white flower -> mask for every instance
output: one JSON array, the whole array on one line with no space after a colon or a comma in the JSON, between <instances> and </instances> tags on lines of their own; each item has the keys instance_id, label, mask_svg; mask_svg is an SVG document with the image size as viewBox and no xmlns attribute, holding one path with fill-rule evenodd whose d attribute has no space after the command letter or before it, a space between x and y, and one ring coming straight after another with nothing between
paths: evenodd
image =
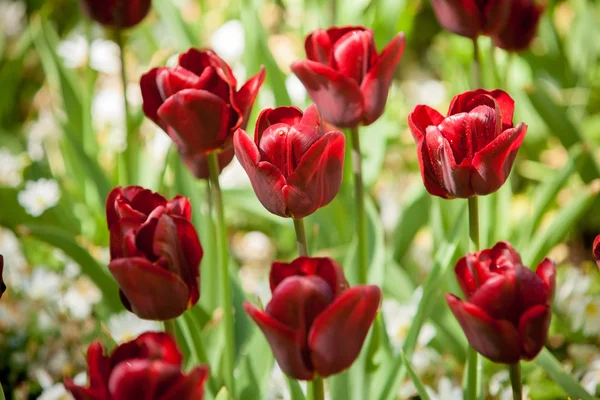
<instances>
[{"instance_id":1,"label":"white flower","mask_svg":"<svg viewBox=\"0 0 600 400\"><path fill-rule=\"evenodd\" d=\"M86 277L81 277L75 281L75 283L70 285L66 293L62 298L62 304L75 319L84 319L90 316L94 305L102 299L102 295L100 291L92 281Z\"/></svg>"},{"instance_id":2,"label":"white flower","mask_svg":"<svg viewBox=\"0 0 600 400\"><path fill-rule=\"evenodd\" d=\"M62 285L62 279L56 272L49 270L42 266L34 268L30 277L25 286L27 295L33 300L40 300L57 299L60 294L60 290Z\"/></svg>"},{"instance_id":3,"label":"white flower","mask_svg":"<svg viewBox=\"0 0 600 400\"><path fill-rule=\"evenodd\" d=\"M403 85L403 91L406 96L407 102L412 106L419 104L429 104L433 106L443 104L447 97L447 92L442 82L437 80L427 79L425 80L414 80L406 81Z\"/></svg>"},{"instance_id":4,"label":"white flower","mask_svg":"<svg viewBox=\"0 0 600 400\"><path fill-rule=\"evenodd\" d=\"M26 16L26 5L24 1L0 1L0 25L4 34L9 37L18 35L24 29L24 20Z\"/></svg>"},{"instance_id":5,"label":"white flower","mask_svg":"<svg viewBox=\"0 0 600 400\"><path fill-rule=\"evenodd\" d=\"M458 400L463 398L462 393L462 387L455 385L448 377L442 377L438 383L437 392L426 385L426 389L432 400Z\"/></svg>"},{"instance_id":6,"label":"white flower","mask_svg":"<svg viewBox=\"0 0 600 400\"><path fill-rule=\"evenodd\" d=\"M592 361L588 367L586 372L582 378L581 384L587 392L593 395L596 395L598 391L600 383L600 357Z\"/></svg>"},{"instance_id":7,"label":"white flower","mask_svg":"<svg viewBox=\"0 0 600 400\"><path fill-rule=\"evenodd\" d=\"M60 42L57 47L57 52L62 59L66 67L74 69L85 67L88 60L88 43L85 37L81 34L73 34L66 39Z\"/></svg>"},{"instance_id":8,"label":"white flower","mask_svg":"<svg viewBox=\"0 0 600 400\"><path fill-rule=\"evenodd\" d=\"M55 180L42 178L36 181L27 181L25 185L25 189L18 193L18 203L24 208L26 212L32 216L37 217L43 214L48 209L57 205L61 195L59 185Z\"/></svg>"},{"instance_id":9,"label":"white flower","mask_svg":"<svg viewBox=\"0 0 600 400\"><path fill-rule=\"evenodd\" d=\"M42 111L39 115L37 120L29 126L27 136L28 142L27 144L28 154L31 160L36 161L41 161L44 157L45 153L43 145L46 139L58 137L60 130L53 115L50 111Z\"/></svg>"},{"instance_id":10,"label":"white flower","mask_svg":"<svg viewBox=\"0 0 600 400\"><path fill-rule=\"evenodd\" d=\"M148 150L151 156L151 158L161 165L163 165L165 160L172 141L170 138L161 128L155 127L154 130L154 134L149 142L148 146Z\"/></svg>"},{"instance_id":11,"label":"white flower","mask_svg":"<svg viewBox=\"0 0 600 400\"><path fill-rule=\"evenodd\" d=\"M3 147L0 151L0 186L15 187L19 186L22 182L22 171L25 166L25 160L20 156L16 156L7 149Z\"/></svg>"},{"instance_id":12,"label":"white flower","mask_svg":"<svg viewBox=\"0 0 600 400\"><path fill-rule=\"evenodd\" d=\"M238 240L234 249L238 257L246 264L252 264L256 263L265 264L272 260L275 254L275 248L269 237L261 231L251 231L244 234L241 240Z\"/></svg>"},{"instance_id":13,"label":"white flower","mask_svg":"<svg viewBox=\"0 0 600 400\"><path fill-rule=\"evenodd\" d=\"M123 95L118 86L114 86L101 89L97 91L92 103L92 118L94 127L96 131L104 133L103 138L101 134L101 140L108 149L114 152L122 152L126 147L125 117L124 112Z\"/></svg>"},{"instance_id":14,"label":"white flower","mask_svg":"<svg viewBox=\"0 0 600 400\"><path fill-rule=\"evenodd\" d=\"M90 67L96 71L112 75L119 74L121 69L120 50L117 44L111 41L102 39L96 39L91 43L90 54Z\"/></svg>"},{"instance_id":15,"label":"white flower","mask_svg":"<svg viewBox=\"0 0 600 400\"><path fill-rule=\"evenodd\" d=\"M133 340L141 334L150 331L158 331L162 329L162 327L160 323L156 321L143 320L128 311L123 311L121 313L111 316L107 323L107 325L113 339L118 343Z\"/></svg>"},{"instance_id":16,"label":"white flower","mask_svg":"<svg viewBox=\"0 0 600 400\"><path fill-rule=\"evenodd\" d=\"M583 328L587 321L588 313L594 314L594 308L586 309L591 300L587 294L591 284L591 279L577 268L567 268L561 281L561 285L558 285L554 301L554 303L559 310L568 317L571 323L571 330L578 331ZM596 322L592 321L591 326L595 326ZM600 331L596 330L596 333Z\"/></svg>"},{"instance_id":17,"label":"white flower","mask_svg":"<svg viewBox=\"0 0 600 400\"><path fill-rule=\"evenodd\" d=\"M588 336L592 336L594 335L600 337L600 298L595 297L593 298L588 298L585 305L583 321L583 331L584 335Z\"/></svg>"},{"instance_id":18,"label":"white flower","mask_svg":"<svg viewBox=\"0 0 600 400\"><path fill-rule=\"evenodd\" d=\"M52 386L44 390L37 400L69 400L74 399L72 395L67 391L63 383L57 383Z\"/></svg>"},{"instance_id":19,"label":"white flower","mask_svg":"<svg viewBox=\"0 0 600 400\"><path fill-rule=\"evenodd\" d=\"M21 250L20 243L18 239L13 232L7 229L0 228L0 254L3 254L5 266L3 273L3 278L6 284L10 287L11 291L21 289L24 281L24 271L27 265L27 262Z\"/></svg>"},{"instance_id":20,"label":"white flower","mask_svg":"<svg viewBox=\"0 0 600 400\"><path fill-rule=\"evenodd\" d=\"M291 398L287 382L286 377L283 373L276 362L274 365L271 371L271 376L269 380L267 392L267 400L290 400ZM307 385L305 381L299 381L302 391L306 394L307 389ZM326 400L328 397L326 394Z\"/></svg>"},{"instance_id":21,"label":"white flower","mask_svg":"<svg viewBox=\"0 0 600 400\"><path fill-rule=\"evenodd\" d=\"M306 99L307 92L304 86L300 80L293 73L286 78L285 83L286 89L288 93L293 104L299 105L303 105L305 103Z\"/></svg>"},{"instance_id":22,"label":"white flower","mask_svg":"<svg viewBox=\"0 0 600 400\"><path fill-rule=\"evenodd\" d=\"M258 298L263 304L267 304L271 297L270 286L265 271L255 268L247 266L242 266L239 270L239 278L244 292L248 294L250 298L254 299Z\"/></svg>"},{"instance_id":23,"label":"white flower","mask_svg":"<svg viewBox=\"0 0 600 400\"><path fill-rule=\"evenodd\" d=\"M245 33L243 24L238 20L230 20L225 23L211 35L211 45L215 52L228 63L232 63L239 60L244 53L245 43Z\"/></svg>"}]
</instances>

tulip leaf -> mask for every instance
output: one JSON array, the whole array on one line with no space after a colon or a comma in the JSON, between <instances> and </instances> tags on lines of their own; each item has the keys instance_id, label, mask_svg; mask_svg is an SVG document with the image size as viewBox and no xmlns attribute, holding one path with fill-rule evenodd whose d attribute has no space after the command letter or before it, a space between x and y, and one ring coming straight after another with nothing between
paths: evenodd
<instances>
[{"instance_id":1,"label":"tulip leaf","mask_svg":"<svg viewBox=\"0 0 600 400\"><path fill-rule=\"evenodd\" d=\"M402 209L402 213L397 222L397 226L394 232L394 249L393 258L397 263L401 263L402 259L409 248L419 230L426 225L429 219L429 215L431 204L431 196L424 187L420 181L409 189L406 198L406 202Z\"/></svg>"},{"instance_id":2,"label":"tulip leaf","mask_svg":"<svg viewBox=\"0 0 600 400\"><path fill-rule=\"evenodd\" d=\"M400 357L402 360L410 378L416 388L421 400L430 400L429 395L423 383L419 378L413 369L410 363L403 352L401 352Z\"/></svg>"},{"instance_id":3,"label":"tulip leaf","mask_svg":"<svg viewBox=\"0 0 600 400\"><path fill-rule=\"evenodd\" d=\"M291 400L304 400L306 399L300 385L298 381L292 378L286 376L286 382L287 382Z\"/></svg>"},{"instance_id":4,"label":"tulip leaf","mask_svg":"<svg viewBox=\"0 0 600 400\"><path fill-rule=\"evenodd\" d=\"M250 340L246 342L240 356L240 360L238 364L239 374L236 383L238 394L237 398L242 399L249 399L260 398L260 393L267 393L268 384L272 381L272 375L274 360L270 347L263 334L258 328L253 328Z\"/></svg>"},{"instance_id":5,"label":"tulip leaf","mask_svg":"<svg viewBox=\"0 0 600 400\"><path fill-rule=\"evenodd\" d=\"M230 397L229 392L228 392L226 387L222 387L215 398L215 400L230 400Z\"/></svg>"},{"instance_id":6,"label":"tulip leaf","mask_svg":"<svg viewBox=\"0 0 600 400\"><path fill-rule=\"evenodd\" d=\"M180 12L173 1L154 1L152 4L153 8L164 22L175 39L175 46L178 51L184 51L192 47L196 47L200 45L197 34L193 32L191 28L183 19Z\"/></svg>"},{"instance_id":7,"label":"tulip leaf","mask_svg":"<svg viewBox=\"0 0 600 400\"><path fill-rule=\"evenodd\" d=\"M571 375L563 371L561 364L547 348L544 348L534 361L540 367L550 376L550 378L560 385L571 398L575 399L588 400L592 400L595 398L587 392Z\"/></svg>"}]
</instances>

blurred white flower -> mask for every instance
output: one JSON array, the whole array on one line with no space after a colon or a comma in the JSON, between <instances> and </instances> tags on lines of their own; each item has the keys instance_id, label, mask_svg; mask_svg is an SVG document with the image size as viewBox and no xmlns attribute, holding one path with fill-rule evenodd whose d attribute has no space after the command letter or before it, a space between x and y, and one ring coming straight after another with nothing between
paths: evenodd
<instances>
[{"instance_id":1,"label":"blurred white flower","mask_svg":"<svg viewBox=\"0 0 600 400\"><path fill-rule=\"evenodd\" d=\"M123 104L123 95L118 86L112 86L98 90L95 95L92 104L92 118L94 127L96 131L101 132L101 140L108 150L115 152L122 152L126 147L126 143L125 120Z\"/></svg>"},{"instance_id":2,"label":"blurred white flower","mask_svg":"<svg viewBox=\"0 0 600 400\"><path fill-rule=\"evenodd\" d=\"M286 78L285 83L286 89L288 93L293 104L299 105L303 105L305 103L306 99L307 92L304 86L300 80L293 73Z\"/></svg>"},{"instance_id":3,"label":"blurred white flower","mask_svg":"<svg viewBox=\"0 0 600 400\"><path fill-rule=\"evenodd\" d=\"M5 148L1 148L0 151L0 186L15 187L19 186L22 182L22 171L26 164L23 157L15 155Z\"/></svg>"},{"instance_id":4,"label":"blurred white flower","mask_svg":"<svg viewBox=\"0 0 600 400\"><path fill-rule=\"evenodd\" d=\"M43 214L49 208L56 206L61 196L59 185L55 180L42 178L36 181L27 181L25 184L25 189L18 193L18 203L24 208L26 212L32 216L37 217Z\"/></svg>"},{"instance_id":5,"label":"blurred white flower","mask_svg":"<svg viewBox=\"0 0 600 400\"><path fill-rule=\"evenodd\" d=\"M420 104L427 104L433 107L443 104L446 100L447 96L447 92L445 87L442 82L437 80L427 79L425 80L414 80L406 81L402 86L407 101L411 107Z\"/></svg>"},{"instance_id":6,"label":"blurred white flower","mask_svg":"<svg viewBox=\"0 0 600 400\"><path fill-rule=\"evenodd\" d=\"M5 265L3 273L3 279L12 291L22 288L24 280L24 271L27 265L27 262L22 252L19 240L11 230L0 228L0 252L3 256Z\"/></svg>"},{"instance_id":7,"label":"blurred white flower","mask_svg":"<svg viewBox=\"0 0 600 400\"><path fill-rule=\"evenodd\" d=\"M39 115L36 121L35 121L29 125L27 133L28 145L27 143L28 154L31 160L35 161L39 161L43 159L45 154L44 147L44 141L50 138L57 138L60 133L60 129L51 111L42 111Z\"/></svg>"},{"instance_id":8,"label":"blurred white flower","mask_svg":"<svg viewBox=\"0 0 600 400\"><path fill-rule=\"evenodd\" d=\"M155 126L153 135L148 144L148 150L150 154L151 158L161 165L163 164L166 157L172 141L170 138L162 129Z\"/></svg>"},{"instance_id":9,"label":"blurred white flower","mask_svg":"<svg viewBox=\"0 0 600 400\"><path fill-rule=\"evenodd\" d=\"M508 387L503 390L502 391L499 396L499 400L513 400L513 395L512 388ZM522 390L523 390L522 395L522 400L528 400L530 399L529 394L529 388L525 385L523 385Z\"/></svg>"},{"instance_id":10,"label":"blurred white flower","mask_svg":"<svg viewBox=\"0 0 600 400\"><path fill-rule=\"evenodd\" d=\"M32 374L43 390L51 387L52 385L53 387L54 382L51 376L48 371L43 368L37 367L33 369Z\"/></svg>"},{"instance_id":11,"label":"blurred white flower","mask_svg":"<svg viewBox=\"0 0 600 400\"><path fill-rule=\"evenodd\" d=\"M509 370L503 369L490 377L489 382L489 394L495 396L499 395L502 390L506 385L509 381L510 377L509 376Z\"/></svg>"},{"instance_id":12,"label":"blurred white flower","mask_svg":"<svg viewBox=\"0 0 600 400\"><path fill-rule=\"evenodd\" d=\"M220 177L221 187L224 189L247 188L251 187L251 184L247 174L235 156L231 163L222 170Z\"/></svg>"},{"instance_id":13,"label":"blurred white flower","mask_svg":"<svg viewBox=\"0 0 600 400\"><path fill-rule=\"evenodd\" d=\"M96 285L91 280L86 277L82 276L73 283L70 284L68 289L62 298L62 304L74 319L83 319L87 318L91 315L94 305L98 303L102 298L102 294Z\"/></svg>"},{"instance_id":14,"label":"blurred white flower","mask_svg":"<svg viewBox=\"0 0 600 400\"><path fill-rule=\"evenodd\" d=\"M275 362L271 371L271 376L269 380L267 392L267 400L290 400L291 396L289 392L289 388L287 382L286 377L279 367ZM300 387L305 395L307 391L307 385L305 381L299 381ZM330 398L326 393L325 398Z\"/></svg>"},{"instance_id":15,"label":"blurred white flower","mask_svg":"<svg viewBox=\"0 0 600 400\"><path fill-rule=\"evenodd\" d=\"M36 400L69 400L74 399L72 395L67 391L63 383L57 383L52 386L48 388L43 390L42 394Z\"/></svg>"},{"instance_id":16,"label":"blurred white flower","mask_svg":"<svg viewBox=\"0 0 600 400\"><path fill-rule=\"evenodd\" d=\"M596 395L598 391L600 383L600 357L592 361L589 365L586 371L581 380L581 384L589 394Z\"/></svg>"},{"instance_id":17,"label":"blurred white flower","mask_svg":"<svg viewBox=\"0 0 600 400\"><path fill-rule=\"evenodd\" d=\"M127 83L127 89L126 93L128 104L133 108L137 108L141 107L143 103L143 99L140 86L137 82L135 83Z\"/></svg>"},{"instance_id":18,"label":"blurred white flower","mask_svg":"<svg viewBox=\"0 0 600 400\"><path fill-rule=\"evenodd\" d=\"M275 248L269 236L259 231L251 231L244 234L242 238L235 243L234 250L238 258L240 258L244 264L264 264L270 262L273 258L275 254Z\"/></svg>"},{"instance_id":19,"label":"blurred white flower","mask_svg":"<svg viewBox=\"0 0 600 400\"><path fill-rule=\"evenodd\" d=\"M211 41L211 45L215 52L228 63L233 63L239 60L242 55L243 55L245 46L245 33L243 24L238 20L230 20L225 23L212 34L210 41Z\"/></svg>"},{"instance_id":20,"label":"blurred white flower","mask_svg":"<svg viewBox=\"0 0 600 400\"><path fill-rule=\"evenodd\" d=\"M111 316L107 323L107 326L113 339L118 343L132 340L144 332L162 330L162 327L160 323L156 321L142 320L132 313L125 311L121 312L121 313Z\"/></svg>"},{"instance_id":21,"label":"blurred white flower","mask_svg":"<svg viewBox=\"0 0 600 400\"><path fill-rule=\"evenodd\" d=\"M585 304L583 322L583 331L584 335L589 336L595 336L600 337L600 298L596 297L589 297Z\"/></svg>"},{"instance_id":22,"label":"blurred white flower","mask_svg":"<svg viewBox=\"0 0 600 400\"><path fill-rule=\"evenodd\" d=\"M587 294L591 284L591 279L578 268L567 268L562 276L561 283L557 288L554 303L559 310L568 317L571 323L571 330L578 331L583 328L587 317L587 312L593 311L593 309L587 310L586 309L590 299Z\"/></svg>"},{"instance_id":23,"label":"blurred white flower","mask_svg":"<svg viewBox=\"0 0 600 400\"><path fill-rule=\"evenodd\" d=\"M74 279L78 277L80 275L81 271L81 267L75 262L71 260L68 260L64 265L64 273L66 278L69 279Z\"/></svg>"},{"instance_id":24,"label":"blurred white flower","mask_svg":"<svg viewBox=\"0 0 600 400\"><path fill-rule=\"evenodd\" d=\"M90 67L95 70L106 74L115 75L119 74L121 69L120 50L117 44L111 41L102 39L96 39L91 43L90 54Z\"/></svg>"},{"instance_id":25,"label":"blurred white flower","mask_svg":"<svg viewBox=\"0 0 600 400\"><path fill-rule=\"evenodd\" d=\"M462 388L459 386L454 384L448 377L443 377L439 380L437 388L437 392L426 385L426 389L429 395L432 400L457 400L463 398L462 393Z\"/></svg>"},{"instance_id":26,"label":"blurred white flower","mask_svg":"<svg viewBox=\"0 0 600 400\"><path fill-rule=\"evenodd\" d=\"M18 35L24 28L24 24L26 15L26 3L23 1L10 1L2 0L0 3L0 25L4 34L9 37Z\"/></svg>"},{"instance_id":27,"label":"blurred white flower","mask_svg":"<svg viewBox=\"0 0 600 400\"><path fill-rule=\"evenodd\" d=\"M239 270L239 278L244 292L247 293L249 298L254 299L258 298L262 303L263 305L268 303L271 297L270 285L268 281L266 272L259 269L247 266L242 266Z\"/></svg>"},{"instance_id":28,"label":"blurred white flower","mask_svg":"<svg viewBox=\"0 0 600 400\"><path fill-rule=\"evenodd\" d=\"M64 64L68 68L74 68L72 69L82 68L86 66L88 58L88 44L86 39L81 33L76 33L71 35L66 39L60 42L57 47L57 52L62 59Z\"/></svg>"},{"instance_id":29,"label":"blurred white flower","mask_svg":"<svg viewBox=\"0 0 600 400\"><path fill-rule=\"evenodd\" d=\"M32 270L31 275L25 284L25 293L33 300L47 300L58 299L60 295L60 290L63 282L60 275L53 271L49 270L42 266L38 266Z\"/></svg>"},{"instance_id":30,"label":"blurred white flower","mask_svg":"<svg viewBox=\"0 0 600 400\"><path fill-rule=\"evenodd\" d=\"M62 375L66 366L69 364L70 359L70 355L64 349L60 349L51 355L51 357L48 361L47 366L50 372L54 374Z\"/></svg>"},{"instance_id":31,"label":"blurred white flower","mask_svg":"<svg viewBox=\"0 0 600 400\"><path fill-rule=\"evenodd\" d=\"M275 97L273 91L269 88L263 86L258 96L258 104L260 109L270 108L274 108L275 106Z\"/></svg>"}]
</instances>

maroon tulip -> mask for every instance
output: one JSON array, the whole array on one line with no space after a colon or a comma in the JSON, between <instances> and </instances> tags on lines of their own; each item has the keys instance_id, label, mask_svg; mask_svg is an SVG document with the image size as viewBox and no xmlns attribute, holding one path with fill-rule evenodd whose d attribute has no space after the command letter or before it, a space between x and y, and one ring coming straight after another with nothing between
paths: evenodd
<instances>
[{"instance_id":1,"label":"maroon tulip","mask_svg":"<svg viewBox=\"0 0 600 400\"><path fill-rule=\"evenodd\" d=\"M421 173L425 187L431 194L445 198L466 198L476 195L485 195L495 192L504 184L511 170L515 157L527 131L527 127L523 122L513 127L514 100L505 92L500 90L490 91L479 89L456 96L452 101L446 119L435 110L425 105L418 105L409 116L408 123L418 148L418 156Z\"/></svg>"},{"instance_id":2,"label":"maroon tulip","mask_svg":"<svg viewBox=\"0 0 600 400\"><path fill-rule=\"evenodd\" d=\"M509 17L503 29L493 36L494 44L499 47L508 51L519 52L527 49L530 45L536 33L538 24L546 5L536 4L535 0L513 0L511 5Z\"/></svg>"},{"instance_id":3,"label":"maroon tulip","mask_svg":"<svg viewBox=\"0 0 600 400\"><path fill-rule=\"evenodd\" d=\"M593 257L595 260L599 268L600 268L600 235L598 235L595 239L593 245Z\"/></svg>"},{"instance_id":4,"label":"maroon tulip","mask_svg":"<svg viewBox=\"0 0 600 400\"><path fill-rule=\"evenodd\" d=\"M103 25L115 28L129 28L135 26L143 20L149 12L151 5L151 0L82 0L81 3L84 10L90 18Z\"/></svg>"},{"instance_id":5,"label":"maroon tulip","mask_svg":"<svg viewBox=\"0 0 600 400\"><path fill-rule=\"evenodd\" d=\"M405 44L404 33L397 34L378 56L372 30L361 27L348 27L334 27L327 30L318 29L306 38L305 49L308 60L294 62L291 68L306 88L310 97L318 107L325 120L339 127L354 128L360 124L369 125L379 118L383 113L394 72L401 59Z\"/></svg>"},{"instance_id":6,"label":"maroon tulip","mask_svg":"<svg viewBox=\"0 0 600 400\"><path fill-rule=\"evenodd\" d=\"M295 379L312 380L316 375L326 377L348 369L358 356L366 336L375 318L381 299L381 290L375 285L362 285L349 288L342 270L334 261L328 258L299 257L290 264L277 262L273 263L270 275L272 298L263 312L248 303L244 303L245 310L261 329L270 345L276 359L283 372Z\"/></svg>"},{"instance_id":7,"label":"maroon tulip","mask_svg":"<svg viewBox=\"0 0 600 400\"><path fill-rule=\"evenodd\" d=\"M3 280L2 275L3 275L4 259L2 255L0 255L0 298L1 298L6 289L6 286Z\"/></svg>"},{"instance_id":8,"label":"maroon tulip","mask_svg":"<svg viewBox=\"0 0 600 400\"><path fill-rule=\"evenodd\" d=\"M175 342L168 334L160 332L148 332L131 341L121 344L107 357L101 342L97 341L91 344L87 352L89 387L76 386L71 379L65 379L65 386L77 400L116 400L135 399L166 400L177 399L202 400L204 392L204 385L208 377L208 368L204 366L196 367L186 374L182 372L182 357Z\"/></svg>"},{"instance_id":9,"label":"maroon tulip","mask_svg":"<svg viewBox=\"0 0 600 400\"><path fill-rule=\"evenodd\" d=\"M137 186L130 186L125 188L117 187L110 192L106 205L107 221L110 232L110 250L111 260L109 269L119 285L122 302L127 309L144 319L165 320L177 317L199 300L199 267L203 252L198 236L191 222L191 206L188 199L178 196L169 201L159 194Z\"/></svg>"},{"instance_id":10,"label":"maroon tulip","mask_svg":"<svg viewBox=\"0 0 600 400\"><path fill-rule=\"evenodd\" d=\"M441 26L449 31L459 35L471 38L475 38L481 34L491 35L496 33L503 28L508 18L511 4L514 0L431 0L434 12Z\"/></svg>"},{"instance_id":11,"label":"maroon tulip","mask_svg":"<svg viewBox=\"0 0 600 400\"><path fill-rule=\"evenodd\" d=\"M343 173L345 138L340 131L326 131L327 126L323 123L314 104L308 108L304 114L297 107L283 107L263 110L258 118L255 130L254 143L242 129L238 130L234 137L234 145L237 158L246 171L258 198L266 209L279 216L299 219L311 214L319 208L329 204L339 191Z\"/></svg>"},{"instance_id":12,"label":"maroon tulip","mask_svg":"<svg viewBox=\"0 0 600 400\"><path fill-rule=\"evenodd\" d=\"M535 273L523 265L519 254L506 242L499 242L493 248L470 254L460 259L455 268L457 278L466 298L464 302L452 294L447 294L446 299L451 309L461 326L470 344L474 349L493 362L511 364L515 363L522 359L531 361L540 352L546 341L552 313L551 305L555 290L555 264L547 258L540 263Z\"/></svg>"},{"instance_id":13,"label":"maroon tulip","mask_svg":"<svg viewBox=\"0 0 600 400\"><path fill-rule=\"evenodd\" d=\"M207 153L218 151L221 168L228 164L233 157L233 151L230 147L234 133L238 128L245 129L251 109L265 77L264 68L238 90L236 80L229 66L211 50L200 51L195 49L191 49L179 56L179 66L172 68L155 68L143 75L140 82L143 99L143 110L146 116L162 128L173 140L188 168L200 179L208 179L208 171L206 159Z\"/></svg>"}]
</instances>

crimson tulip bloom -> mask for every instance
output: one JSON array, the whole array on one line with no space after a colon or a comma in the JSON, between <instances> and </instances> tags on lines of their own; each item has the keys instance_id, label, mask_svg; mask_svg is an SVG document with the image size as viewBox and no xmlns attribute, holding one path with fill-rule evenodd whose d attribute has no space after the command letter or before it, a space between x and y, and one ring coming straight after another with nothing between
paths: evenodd
<instances>
[{"instance_id":1,"label":"crimson tulip bloom","mask_svg":"<svg viewBox=\"0 0 600 400\"><path fill-rule=\"evenodd\" d=\"M514 101L506 92L499 90L490 91L479 89L461 94L453 98L446 118L435 110L425 105L418 105L409 116L408 121L414 139L418 147L418 160L424 185L430 194L446 198L466 198L476 195L486 195L497 191L507 179L528 127L523 123L513 126Z\"/></svg>"},{"instance_id":2,"label":"crimson tulip bloom","mask_svg":"<svg viewBox=\"0 0 600 400\"><path fill-rule=\"evenodd\" d=\"M125 307L141 318L156 320L165 320L177 317L199 300L199 267L203 255L203 251L195 229L191 223L191 206L188 199L178 196L169 201L159 194L137 186L130 186L125 188L117 187L110 192L106 206L107 222L110 232L110 249L111 261L108 268L119 285L121 299Z\"/></svg>"},{"instance_id":3,"label":"crimson tulip bloom","mask_svg":"<svg viewBox=\"0 0 600 400\"><path fill-rule=\"evenodd\" d=\"M215 151L219 152L219 159L221 168L228 164L234 156L231 146L233 134L239 127L245 130L250 112L265 76L264 68L237 90L237 82L228 64L216 55L213 51L191 49L179 56L179 65L174 68L155 68L143 75L140 82L143 99L143 110L146 116L162 128L175 143L186 165L195 176L201 179L208 179L208 171L206 159L207 154Z\"/></svg>"},{"instance_id":4,"label":"crimson tulip bloom","mask_svg":"<svg viewBox=\"0 0 600 400\"><path fill-rule=\"evenodd\" d=\"M471 38L475 38L481 34L491 35L496 33L504 27L508 17L513 0L431 0L433 9L438 21L442 27L449 31L459 35Z\"/></svg>"},{"instance_id":5,"label":"crimson tulip bloom","mask_svg":"<svg viewBox=\"0 0 600 400\"><path fill-rule=\"evenodd\" d=\"M508 51L519 52L527 49L530 45L536 33L539 21L546 5L538 4L533 0L513 0L510 9L510 13L507 22L502 30L493 36L493 40L495 45Z\"/></svg>"},{"instance_id":6,"label":"crimson tulip bloom","mask_svg":"<svg viewBox=\"0 0 600 400\"><path fill-rule=\"evenodd\" d=\"M2 274L3 276L4 259L2 255L0 255L0 298L1 298L6 289L6 286L3 280Z\"/></svg>"},{"instance_id":7,"label":"crimson tulip bloom","mask_svg":"<svg viewBox=\"0 0 600 400\"><path fill-rule=\"evenodd\" d=\"M273 263L270 274L270 282L272 298L263 312L246 302L244 307L249 316L255 321L264 334L282 371L294 379L311 380L316 376L326 377L340 372L350 367L358 356L367 334L375 318L381 299L381 290L375 285L362 285L350 288L339 265L329 258L319 258L299 257L290 264L278 262Z\"/></svg>"},{"instance_id":8,"label":"crimson tulip bloom","mask_svg":"<svg viewBox=\"0 0 600 400\"><path fill-rule=\"evenodd\" d=\"M309 95L322 114L325 120L339 127L354 128L360 124L369 125L379 118L384 110L394 72L399 63L405 47L405 38L403 33L397 34L378 56L372 30L361 27L346 26L341 28L333 27L326 30L318 29L306 38L305 49L308 60L294 62L291 68L306 88Z\"/></svg>"},{"instance_id":9,"label":"crimson tulip bloom","mask_svg":"<svg viewBox=\"0 0 600 400\"><path fill-rule=\"evenodd\" d=\"M263 110L258 118L253 142L241 128L235 133L234 144L236 155L249 177L256 195L266 209L279 216L299 219L311 214L331 202L338 192L342 181L345 141L343 133L336 131L326 132L326 128L314 104L308 108L304 114L297 107L283 107Z\"/></svg>"},{"instance_id":10,"label":"crimson tulip bloom","mask_svg":"<svg viewBox=\"0 0 600 400\"><path fill-rule=\"evenodd\" d=\"M129 28L135 26L143 20L149 12L151 5L151 0L82 0L81 3L84 10L90 18L105 26L116 28Z\"/></svg>"},{"instance_id":11,"label":"crimson tulip bloom","mask_svg":"<svg viewBox=\"0 0 600 400\"><path fill-rule=\"evenodd\" d=\"M202 400L204 392L204 385L208 378L208 368L204 366L196 367L186 374L182 372L182 357L175 342L168 334L160 332L147 332L133 340L120 345L107 357L100 341L96 341L89 346L87 354L89 383L88 387L77 386L71 379L65 379L65 386L77 400L99 400L144 399L162 400L175 399Z\"/></svg>"},{"instance_id":12,"label":"crimson tulip bloom","mask_svg":"<svg viewBox=\"0 0 600 400\"><path fill-rule=\"evenodd\" d=\"M593 245L593 257L595 260L599 268L600 268L600 235L598 235L595 239Z\"/></svg>"},{"instance_id":13,"label":"crimson tulip bloom","mask_svg":"<svg viewBox=\"0 0 600 400\"><path fill-rule=\"evenodd\" d=\"M446 299L451 309L461 326L471 346L482 355L494 362L512 364L522 359L531 361L541 351L546 341L552 313L551 304L554 296L556 268L554 263L546 258L539 265L535 273L523 265L519 254L506 242L499 242L492 248L469 254L458 261L455 271L459 283L466 297L466 302L451 294L447 294Z\"/></svg>"}]
</instances>

